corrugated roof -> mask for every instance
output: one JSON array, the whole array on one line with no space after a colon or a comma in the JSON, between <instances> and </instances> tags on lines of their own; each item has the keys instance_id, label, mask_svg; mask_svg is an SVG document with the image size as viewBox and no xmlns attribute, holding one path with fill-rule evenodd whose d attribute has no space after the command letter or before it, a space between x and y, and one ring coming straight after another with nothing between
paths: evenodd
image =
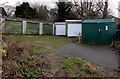
<instances>
[{"instance_id":1,"label":"corrugated roof","mask_svg":"<svg viewBox=\"0 0 120 79\"><path fill-rule=\"evenodd\" d=\"M83 23L101 23L112 22L116 22L114 20L110 19L95 19L91 20L84 20Z\"/></svg>"}]
</instances>

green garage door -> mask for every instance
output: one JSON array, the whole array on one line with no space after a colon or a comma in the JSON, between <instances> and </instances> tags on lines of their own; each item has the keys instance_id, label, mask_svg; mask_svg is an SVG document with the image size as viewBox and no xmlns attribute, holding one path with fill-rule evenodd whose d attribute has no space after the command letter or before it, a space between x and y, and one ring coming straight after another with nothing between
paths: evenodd
<instances>
[{"instance_id":1,"label":"green garage door","mask_svg":"<svg viewBox=\"0 0 120 79\"><path fill-rule=\"evenodd\" d=\"M53 33L53 25L49 24L43 24L43 35L52 35Z\"/></svg>"},{"instance_id":2,"label":"green garage door","mask_svg":"<svg viewBox=\"0 0 120 79\"><path fill-rule=\"evenodd\" d=\"M83 24L83 35L84 41L94 42L98 42L99 38L98 33L98 29L99 27L95 24ZM90 25L91 25L91 26L90 27ZM85 27L84 28L84 26L85 26Z\"/></svg>"},{"instance_id":3,"label":"green garage door","mask_svg":"<svg viewBox=\"0 0 120 79\"><path fill-rule=\"evenodd\" d=\"M99 24L99 30L100 28L99 37L99 41L98 39L99 43L110 43L115 37L115 32L116 28L114 23L103 23ZM114 27L113 28L113 26L114 26Z\"/></svg>"},{"instance_id":4,"label":"green garage door","mask_svg":"<svg viewBox=\"0 0 120 79\"><path fill-rule=\"evenodd\" d=\"M22 34L22 22L20 21L12 21L6 20L5 25L5 34Z\"/></svg>"},{"instance_id":5,"label":"green garage door","mask_svg":"<svg viewBox=\"0 0 120 79\"><path fill-rule=\"evenodd\" d=\"M39 23L37 23L27 22L26 27L26 34L39 34Z\"/></svg>"}]
</instances>

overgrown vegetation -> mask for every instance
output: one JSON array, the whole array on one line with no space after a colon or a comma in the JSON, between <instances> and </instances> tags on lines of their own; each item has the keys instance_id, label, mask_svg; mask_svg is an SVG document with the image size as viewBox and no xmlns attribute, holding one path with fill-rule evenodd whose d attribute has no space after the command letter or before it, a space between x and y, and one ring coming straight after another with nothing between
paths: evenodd
<instances>
[{"instance_id":1,"label":"overgrown vegetation","mask_svg":"<svg viewBox=\"0 0 120 79\"><path fill-rule=\"evenodd\" d=\"M120 41L113 41L111 45L112 48L115 53L115 54L120 55Z\"/></svg>"},{"instance_id":2,"label":"overgrown vegetation","mask_svg":"<svg viewBox=\"0 0 120 79\"><path fill-rule=\"evenodd\" d=\"M80 58L78 58L68 57L66 61L60 62L63 64L62 68L68 75L66 76L73 77L99 77L99 75L93 71L95 71L95 70L89 63L84 60Z\"/></svg>"},{"instance_id":3,"label":"overgrown vegetation","mask_svg":"<svg viewBox=\"0 0 120 79\"><path fill-rule=\"evenodd\" d=\"M120 24L118 24L116 34L116 40L112 42L111 46L113 50L115 53L115 54L120 55Z\"/></svg>"},{"instance_id":4,"label":"overgrown vegetation","mask_svg":"<svg viewBox=\"0 0 120 79\"><path fill-rule=\"evenodd\" d=\"M7 51L3 53L3 52L2 50L2 54L6 54L4 55L3 56L3 64L2 66L3 70L2 77L5 78L28 78L33 79L44 77L45 72L46 73L45 69L49 67L48 61L50 60L45 60L48 58L46 58L48 53L50 53L50 51L47 51L49 50L44 47L47 45L49 45L49 44L45 44L40 42L40 41L44 42L42 41L48 41L53 42L50 44L51 45L54 47L56 44L58 47L59 47L64 45L68 43L70 43L64 40L60 40L54 39L53 38L49 39L48 38L47 36L32 36L28 35L24 36L5 35L4 37L3 35L3 47L4 51ZM57 45L60 41L61 44L59 46L59 44ZM54 43L53 45L52 44L53 43Z\"/></svg>"},{"instance_id":5,"label":"overgrown vegetation","mask_svg":"<svg viewBox=\"0 0 120 79\"><path fill-rule=\"evenodd\" d=\"M39 79L42 77L72 77L70 78L79 77L87 77L98 78L101 76L96 73L96 67L93 66L83 59L79 58L69 57L60 56L55 53L55 50L65 45L70 43L70 41L62 37L47 36L43 36L21 35L4 35L3 38L3 45L2 50L3 48L6 52L4 56L3 54L3 61L2 70L3 68L2 77L5 78L9 78L13 79L13 78L17 79L21 78L26 79Z\"/></svg>"},{"instance_id":6,"label":"overgrown vegetation","mask_svg":"<svg viewBox=\"0 0 120 79\"><path fill-rule=\"evenodd\" d=\"M8 46L6 50L7 51L6 56L3 56L3 65L2 67L4 72L2 73L2 77L5 78L38 78L43 77L43 73L42 69L45 64L46 66L45 62L43 66L43 62L41 62L41 60L39 56L35 56L33 53L32 56L29 52L30 49L28 48L31 48L30 45L29 45L25 43L22 45L21 46L21 42L17 41L18 42L12 42L12 43L8 41L6 43ZM39 53L35 51L34 51L34 53Z\"/></svg>"}]
</instances>

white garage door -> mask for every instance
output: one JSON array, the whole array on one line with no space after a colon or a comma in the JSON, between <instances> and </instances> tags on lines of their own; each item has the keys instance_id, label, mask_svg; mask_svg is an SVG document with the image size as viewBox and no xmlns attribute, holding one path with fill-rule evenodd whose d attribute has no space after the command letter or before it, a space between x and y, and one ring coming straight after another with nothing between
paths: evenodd
<instances>
[{"instance_id":1,"label":"white garage door","mask_svg":"<svg viewBox=\"0 0 120 79\"><path fill-rule=\"evenodd\" d=\"M56 35L65 35L66 34L65 31L66 27L65 29L65 25L56 25Z\"/></svg>"},{"instance_id":2,"label":"white garage door","mask_svg":"<svg viewBox=\"0 0 120 79\"><path fill-rule=\"evenodd\" d=\"M82 36L82 24L68 24L68 36L79 36L79 32Z\"/></svg>"}]
</instances>

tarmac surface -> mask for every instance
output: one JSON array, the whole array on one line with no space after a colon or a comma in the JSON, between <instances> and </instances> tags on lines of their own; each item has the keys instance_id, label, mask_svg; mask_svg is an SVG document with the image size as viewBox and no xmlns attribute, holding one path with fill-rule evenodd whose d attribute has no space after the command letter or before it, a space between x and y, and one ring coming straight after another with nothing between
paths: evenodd
<instances>
[{"instance_id":1,"label":"tarmac surface","mask_svg":"<svg viewBox=\"0 0 120 79\"><path fill-rule=\"evenodd\" d=\"M111 46L105 45L80 45L72 43L70 44L69 44L63 47L58 49L57 53L61 55L74 57L78 57L83 58L93 64L104 67L110 68L116 70L118 67L118 56L114 53L110 47Z\"/></svg>"}]
</instances>

